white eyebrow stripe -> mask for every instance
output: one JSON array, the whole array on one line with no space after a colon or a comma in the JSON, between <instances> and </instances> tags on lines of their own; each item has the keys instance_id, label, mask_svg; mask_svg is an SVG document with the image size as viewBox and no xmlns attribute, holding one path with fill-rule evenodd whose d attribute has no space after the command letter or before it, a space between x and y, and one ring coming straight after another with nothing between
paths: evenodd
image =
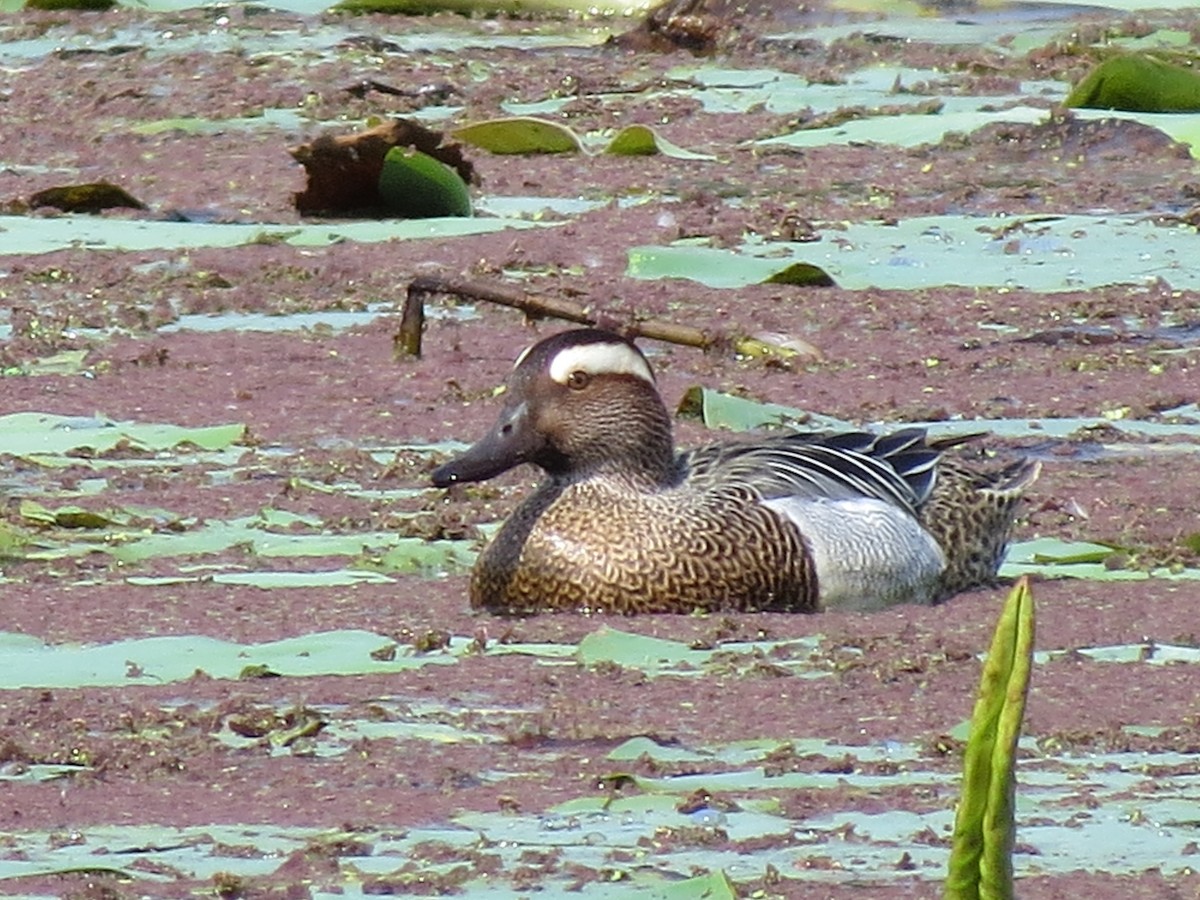
<instances>
[{"instance_id":1,"label":"white eyebrow stripe","mask_svg":"<svg viewBox=\"0 0 1200 900\"><path fill-rule=\"evenodd\" d=\"M571 372L582 371L591 375L612 374L624 374L639 377L651 385L655 383L651 369L645 360L635 349L624 343L587 343L567 347L557 353L551 361L549 368L550 378L561 384L566 384Z\"/></svg>"},{"instance_id":2,"label":"white eyebrow stripe","mask_svg":"<svg viewBox=\"0 0 1200 900\"><path fill-rule=\"evenodd\" d=\"M514 369L519 368L524 361L537 344L532 344L525 348L518 356L513 364Z\"/></svg>"}]
</instances>

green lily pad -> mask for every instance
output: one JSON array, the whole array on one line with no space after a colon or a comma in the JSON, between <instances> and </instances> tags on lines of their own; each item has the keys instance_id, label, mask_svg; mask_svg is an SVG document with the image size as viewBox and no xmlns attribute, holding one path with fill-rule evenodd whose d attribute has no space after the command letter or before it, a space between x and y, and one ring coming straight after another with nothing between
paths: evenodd
<instances>
[{"instance_id":1,"label":"green lily pad","mask_svg":"<svg viewBox=\"0 0 1200 900\"><path fill-rule=\"evenodd\" d=\"M296 108L268 108L263 109L259 114L228 118L176 117L140 122L129 129L131 133L141 135L154 135L171 132L187 134L209 134L239 130L285 129L294 131L302 128L306 121Z\"/></svg>"},{"instance_id":2,"label":"green lily pad","mask_svg":"<svg viewBox=\"0 0 1200 900\"><path fill-rule=\"evenodd\" d=\"M577 658L584 666L592 666L598 663L613 663L626 667L647 670L684 665L699 667L708 657L709 653L693 650L680 642L629 633L605 626L587 635L580 641L577 651Z\"/></svg>"},{"instance_id":3,"label":"green lily pad","mask_svg":"<svg viewBox=\"0 0 1200 900\"><path fill-rule=\"evenodd\" d=\"M175 425L121 422L101 418L73 417L47 413L26 412L0 416L0 445L4 452L19 456L35 454L66 454L87 449L99 453L110 451L119 444L127 444L137 450L160 451L191 444L203 450L217 450L226 448L244 437L246 425L230 424L192 428Z\"/></svg>"},{"instance_id":4,"label":"green lily pad","mask_svg":"<svg viewBox=\"0 0 1200 900\"><path fill-rule=\"evenodd\" d=\"M716 156L691 151L674 144L660 136L652 129L644 125L636 124L622 128L602 152L608 154L624 156L653 155L660 154L672 158L684 160L714 160Z\"/></svg>"},{"instance_id":5,"label":"green lily pad","mask_svg":"<svg viewBox=\"0 0 1200 900\"><path fill-rule=\"evenodd\" d=\"M455 129L452 133L453 137L463 142L497 154L540 154L573 153L582 151L582 145L578 137L570 128L549 120L532 117L505 117L474 123Z\"/></svg>"},{"instance_id":6,"label":"green lily pad","mask_svg":"<svg viewBox=\"0 0 1200 900\"><path fill-rule=\"evenodd\" d=\"M21 374L27 376L70 375L80 373L84 368L84 361L91 351L87 349L66 350L47 356L31 360L21 365L19 370Z\"/></svg>"},{"instance_id":7,"label":"green lily pad","mask_svg":"<svg viewBox=\"0 0 1200 900\"><path fill-rule=\"evenodd\" d=\"M1107 545L1087 542L1073 542L1052 538L1042 538L1017 545L1020 549L1010 553L1010 560L1046 564L1067 565L1102 562L1113 554L1115 548Z\"/></svg>"},{"instance_id":8,"label":"green lily pad","mask_svg":"<svg viewBox=\"0 0 1200 900\"><path fill-rule=\"evenodd\" d=\"M681 747L673 746L664 746L646 736L637 736L626 741L612 750L605 756L606 760L617 762L637 760L644 756L657 762L696 762L709 758L704 754Z\"/></svg>"},{"instance_id":9,"label":"green lily pad","mask_svg":"<svg viewBox=\"0 0 1200 900\"><path fill-rule=\"evenodd\" d=\"M835 126L804 129L780 136L762 139L755 144L766 146L812 147L853 144L873 144L908 147L939 143L950 133L966 134L997 122L1035 124L1048 118L1045 109L1026 106L1014 106L1001 110L943 112L939 114L922 114L918 113L874 116L849 121Z\"/></svg>"},{"instance_id":10,"label":"green lily pad","mask_svg":"<svg viewBox=\"0 0 1200 900\"><path fill-rule=\"evenodd\" d=\"M417 538L400 538L383 552L360 561L359 565L383 572L437 572L466 571L473 564L476 553L465 541L428 541Z\"/></svg>"},{"instance_id":11,"label":"green lily pad","mask_svg":"<svg viewBox=\"0 0 1200 900\"><path fill-rule=\"evenodd\" d=\"M1010 547L1006 560L1000 571L1001 577L1015 577L1026 574L1037 574L1050 578L1060 577L1102 581L1140 581L1150 579L1181 581L1200 580L1200 569L1159 567L1148 571L1119 565L1110 567L1109 558L1113 556L1115 548L1106 545L1086 542L1068 542L1053 538L1040 538L1035 540L1016 543Z\"/></svg>"},{"instance_id":12,"label":"green lily pad","mask_svg":"<svg viewBox=\"0 0 1200 900\"><path fill-rule=\"evenodd\" d=\"M681 417L700 418L708 427L744 431L777 426L802 426L806 429L819 430L852 430L856 427L848 421L777 404L763 403L745 398L721 393L696 384L686 390L677 412Z\"/></svg>"},{"instance_id":13,"label":"green lily pad","mask_svg":"<svg viewBox=\"0 0 1200 900\"><path fill-rule=\"evenodd\" d=\"M946 215L908 218L897 221L851 223L830 232L828 238L817 242L766 241L752 235L737 250L712 246L708 240L682 240L669 245L636 246L627 250L627 275L641 279L683 278L718 288L734 288L763 283L798 262L820 267L843 289L914 289L947 285L1018 288L1049 292L1083 290L1101 285L1167 283L1179 291L1200 288L1200 268L1186 264L1195 250L1195 229L1189 225L1143 217L1073 215L984 219L978 217ZM1175 116L1181 122L1192 121L1200 139L1200 117Z\"/></svg>"},{"instance_id":14,"label":"green lily pad","mask_svg":"<svg viewBox=\"0 0 1200 900\"><path fill-rule=\"evenodd\" d=\"M1067 107L1081 107L1149 112L1175 113L1200 111L1200 75L1193 68L1177 65L1146 54L1124 54L1107 59L1091 70L1069 94L1064 102Z\"/></svg>"},{"instance_id":15,"label":"green lily pad","mask_svg":"<svg viewBox=\"0 0 1200 900\"><path fill-rule=\"evenodd\" d=\"M138 586L166 586L187 583L209 583L226 584L266 589L287 588L344 587L367 583L391 583L391 579L377 573L351 569L341 569L326 571L279 571L225 572L202 576L132 576L126 579L127 583Z\"/></svg>"},{"instance_id":16,"label":"green lily pad","mask_svg":"<svg viewBox=\"0 0 1200 900\"><path fill-rule=\"evenodd\" d=\"M27 687L68 687L170 683L191 678L198 669L215 678L237 680L249 665L263 666L282 677L365 674L417 668L429 664L452 664L469 642L462 638L446 653L396 654L393 659L381 660L371 655L387 639L363 630L342 630L315 633L268 643L245 645L199 635L163 636L96 645L48 645L31 636L0 633L0 690Z\"/></svg>"},{"instance_id":17,"label":"green lily pad","mask_svg":"<svg viewBox=\"0 0 1200 900\"><path fill-rule=\"evenodd\" d=\"M707 874L692 877L665 887L660 895L665 900L693 900L698 897L707 900L735 900L740 896L733 884L723 870L717 870Z\"/></svg>"},{"instance_id":18,"label":"green lily pad","mask_svg":"<svg viewBox=\"0 0 1200 900\"><path fill-rule=\"evenodd\" d=\"M385 157L379 178L378 192L386 207L395 214L408 218L469 217L472 213L469 188L455 170L429 155L407 147L393 147Z\"/></svg>"},{"instance_id":19,"label":"green lily pad","mask_svg":"<svg viewBox=\"0 0 1200 900\"><path fill-rule=\"evenodd\" d=\"M65 506L52 510L32 500L23 500L19 507L19 512L24 521L44 527L56 527L72 529L99 529L126 523L129 518L118 513L101 513L87 510L77 506Z\"/></svg>"}]
</instances>

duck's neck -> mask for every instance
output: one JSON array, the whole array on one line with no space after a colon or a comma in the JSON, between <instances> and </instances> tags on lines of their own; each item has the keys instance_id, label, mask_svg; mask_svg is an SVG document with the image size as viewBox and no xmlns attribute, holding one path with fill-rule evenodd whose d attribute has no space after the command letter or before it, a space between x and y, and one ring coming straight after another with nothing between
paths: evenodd
<instances>
[{"instance_id":1,"label":"duck's neck","mask_svg":"<svg viewBox=\"0 0 1200 900\"><path fill-rule=\"evenodd\" d=\"M659 408L654 416L635 422L630 422L627 431L618 441L619 456L615 454L610 467L637 481L656 486L663 486L674 477L675 450L671 422L664 409Z\"/></svg>"},{"instance_id":2,"label":"duck's neck","mask_svg":"<svg viewBox=\"0 0 1200 900\"><path fill-rule=\"evenodd\" d=\"M605 438L572 458L572 475L577 478L599 476L628 480L647 488L664 486L675 477L675 453L671 419L661 400L655 395L652 402L646 402L633 409L626 407L604 411L611 419L602 430Z\"/></svg>"}]
</instances>

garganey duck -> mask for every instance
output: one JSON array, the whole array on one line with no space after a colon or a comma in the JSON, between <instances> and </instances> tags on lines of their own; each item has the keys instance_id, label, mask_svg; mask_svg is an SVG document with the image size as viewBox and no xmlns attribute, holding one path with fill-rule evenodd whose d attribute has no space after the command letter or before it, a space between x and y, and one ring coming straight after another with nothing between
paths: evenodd
<instances>
[{"instance_id":1,"label":"garganey duck","mask_svg":"<svg viewBox=\"0 0 1200 900\"><path fill-rule=\"evenodd\" d=\"M627 613L757 610L769 611L874 610L902 603L936 603L964 589L993 582L1011 534L1017 500L1038 475L1038 465L1027 460L986 471L942 454L967 438L930 439L921 428L907 428L883 436L861 432L778 435L676 452L670 418L646 358L631 342L608 330L582 329L556 334L532 346L517 359L497 422L476 444L432 473L436 487L486 480L525 462L541 467L547 477L503 525L475 563L470 590L472 607L508 615L570 610Z\"/></svg>"}]
</instances>

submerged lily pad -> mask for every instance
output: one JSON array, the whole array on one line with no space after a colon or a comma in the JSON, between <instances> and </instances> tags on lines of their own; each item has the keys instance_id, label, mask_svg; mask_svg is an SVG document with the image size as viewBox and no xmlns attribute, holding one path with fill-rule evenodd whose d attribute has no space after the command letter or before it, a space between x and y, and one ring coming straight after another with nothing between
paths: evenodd
<instances>
[{"instance_id":1,"label":"submerged lily pad","mask_svg":"<svg viewBox=\"0 0 1200 900\"><path fill-rule=\"evenodd\" d=\"M216 450L228 447L244 437L246 425L230 424L192 428L174 425L122 422L100 418L76 417L47 413L26 412L0 416L0 445L5 453L21 456L36 454L63 454L84 450L102 453L112 450L120 444L143 451L159 451L190 444L204 450Z\"/></svg>"},{"instance_id":2,"label":"submerged lily pad","mask_svg":"<svg viewBox=\"0 0 1200 900\"><path fill-rule=\"evenodd\" d=\"M603 627L583 638L578 645L577 656L582 665L591 666L600 663L610 663L642 670L700 666L710 656L707 652L694 650L679 642L630 633L607 627Z\"/></svg>"},{"instance_id":3,"label":"submerged lily pad","mask_svg":"<svg viewBox=\"0 0 1200 900\"><path fill-rule=\"evenodd\" d=\"M814 147L848 144L874 144L907 147L938 143L951 133L966 134L997 122L1034 124L1047 119L1047 111L1041 108L1025 106L1014 106L996 111L967 111L926 114L921 113L882 115L856 119L831 127L805 129L780 136L762 139L756 143L763 146Z\"/></svg>"},{"instance_id":4,"label":"submerged lily pad","mask_svg":"<svg viewBox=\"0 0 1200 900\"><path fill-rule=\"evenodd\" d=\"M1015 577L1027 574L1036 574L1046 577L1077 578L1098 581L1139 581L1151 579L1186 581L1200 580L1200 569L1181 567L1158 567L1151 569L1128 568L1120 560L1116 550L1106 545L1083 542L1068 542L1053 538L1040 538L1034 540L1012 544L1000 573L1001 577ZM1118 562L1110 566L1110 559Z\"/></svg>"},{"instance_id":5,"label":"submerged lily pad","mask_svg":"<svg viewBox=\"0 0 1200 900\"><path fill-rule=\"evenodd\" d=\"M315 633L268 643L244 645L209 637L192 635L144 638L99 645L48 645L26 635L0 635L0 689L31 687L53 688L140 684L161 684L186 680L200 670L210 677L237 680L248 665L262 665L281 676L349 675L410 669L426 665L452 663L469 642L461 638L449 653L397 654L391 659L379 659L372 655L387 639L369 632L345 630Z\"/></svg>"},{"instance_id":6,"label":"submerged lily pad","mask_svg":"<svg viewBox=\"0 0 1200 900\"><path fill-rule=\"evenodd\" d=\"M779 657L776 671L807 677L823 677L829 670L813 655L820 640L819 636L779 642L731 642L714 649L697 649L680 642L627 632L604 626L580 640L574 655L577 661L586 666L613 665L640 670L650 675L700 675L717 668L726 671L754 668L763 654L786 649Z\"/></svg>"},{"instance_id":7,"label":"submerged lily pad","mask_svg":"<svg viewBox=\"0 0 1200 900\"><path fill-rule=\"evenodd\" d=\"M127 583L137 586L164 586L188 583L211 583L236 585L266 589L281 588L344 587L367 583L391 583L391 579L376 573L359 570L344 569L324 571L283 571L221 572L199 576L167 576L155 577L133 576L126 579Z\"/></svg>"},{"instance_id":8,"label":"submerged lily pad","mask_svg":"<svg viewBox=\"0 0 1200 900\"><path fill-rule=\"evenodd\" d=\"M817 430L853 430L854 426L848 421L777 404L763 403L734 395L724 394L696 384L686 391L679 405L678 414L682 417L699 418L708 427L744 431L767 427L786 426Z\"/></svg>"},{"instance_id":9,"label":"submerged lily pad","mask_svg":"<svg viewBox=\"0 0 1200 900\"><path fill-rule=\"evenodd\" d=\"M288 225L236 224L107 219L87 216L63 216L50 219L10 216L0 216L0 230L4 235L6 253L33 254L54 252L75 246L115 250L192 249L202 247L237 247L262 243L276 243L299 247L325 247L345 241L379 243L397 240L434 240L514 229L546 228L549 223L528 222L513 218L450 217L412 220L344 221L335 223Z\"/></svg>"},{"instance_id":10,"label":"submerged lily pad","mask_svg":"<svg viewBox=\"0 0 1200 900\"><path fill-rule=\"evenodd\" d=\"M784 242L750 238L736 251L684 240L669 246L642 246L629 249L627 275L642 279L684 278L717 288L734 288L766 282L798 263L819 267L843 289L911 289L946 286L1022 288L1045 292L1072 291L1114 284L1148 284L1163 281L1177 289L1200 289L1200 269L1189 264L1194 249L1195 231L1190 225L1154 221L1141 217L1066 215L1062 216L983 218L963 216L918 217L883 223L862 222L829 228L827 238L819 242Z\"/></svg>"}]
</instances>

